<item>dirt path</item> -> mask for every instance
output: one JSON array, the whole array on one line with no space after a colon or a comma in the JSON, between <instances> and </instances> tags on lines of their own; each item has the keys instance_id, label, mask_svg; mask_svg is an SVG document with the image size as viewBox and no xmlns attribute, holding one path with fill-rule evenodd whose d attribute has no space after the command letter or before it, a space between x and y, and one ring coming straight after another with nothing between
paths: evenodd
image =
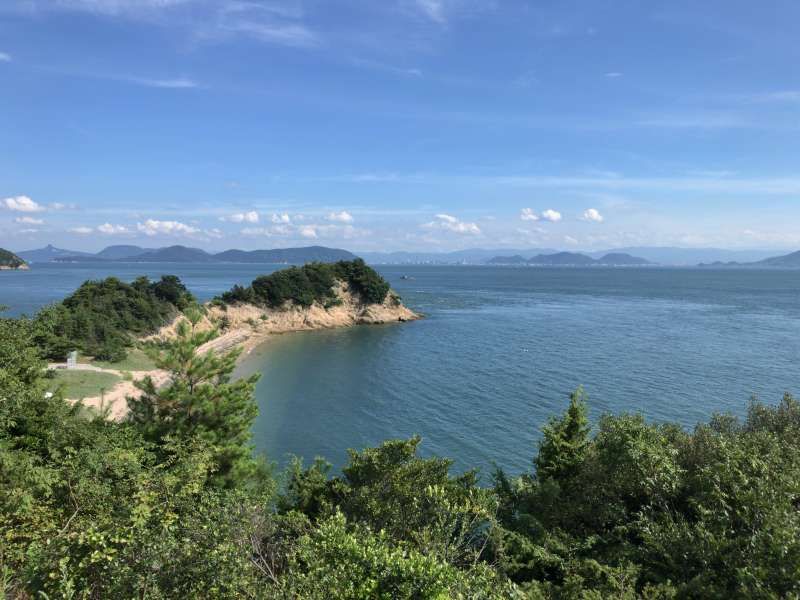
<instances>
[{"instance_id":1,"label":"dirt path","mask_svg":"<svg viewBox=\"0 0 800 600\"><path fill-rule=\"evenodd\" d=\"M82 400L83 405L99 411L109 408L109 417L114 420L121 420L127 413L127 397L139 398L141 391L135 387L134 382L144 379L148 375L152 378L157 387L164 385L168 380L169 374L162 370L152 370L148 371L125 371L131 375L131 380L122 380L102 395L87 397ZM70 370L99 372L112 374L123 378L123 372L120 370L98 367L94 365L80 363ZM50 363L47 368L54 369L65 369L66 365L62 363ZM67 399L72 402L77 402L77 399Z\"/></svg>"}]
</instances>

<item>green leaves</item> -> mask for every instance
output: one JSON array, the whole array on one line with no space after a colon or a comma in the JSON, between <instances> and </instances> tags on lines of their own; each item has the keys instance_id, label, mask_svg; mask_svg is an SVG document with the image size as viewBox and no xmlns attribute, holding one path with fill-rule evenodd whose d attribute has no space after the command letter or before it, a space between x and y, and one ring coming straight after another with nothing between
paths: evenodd
<instances>
[{"instance_id":1,"label":"green leaves","mask_svg":"<svg viewBox=\"0 0 800 600\"><path fill-rule=\"evenodd\" d=\"M64 360L67 352L77 349L87 355L103 360L114 362L124 359L127 347L131 345L134 337L153 333L181 310L187 309L195 300L176 276L163 276L160 281L152 283L144 276L129 284L113 277L97 281L87 281L61 303L43 309L37 316L35 322L35 341L45 357L57 360Z\"/></svg>"},{"instance_id":2,"label":"green leaves","mask_svg":"<svg viewBox=\"0 0 800 600\"><path fill-rule=\"evenodd\" d=\"M201 331L196 326L199 320L199 313L190 311L187 319L178 324L175 339L167 343L163 349L153 351L152 356L158 368L168 372L168 383L159 386L149 377L135 384L143 393L137 398L128 398L129 419L147 440L162 446L170 439L189 440L203 440L213 454L216 471L212 479L215 485L233 488L258 470L252 457L251 426L258 413L253 394L258 375L232 381L231 376L241 349L221 354L213 352L198 353L198 349L217 335L216 331Z\"/></svg>"},{"instance_id":3,"label":"green leaves","mask_svg":"<svg viewBox=\"0 0 800 600\"><path fill-rule=\"evenodd\" d=\"M543 429L543 438L539 448L539 452L534 461L537 475L541 479L551 478L557 480L566 479L573 475L583 459L587 447L589 443L589 429L587 413L586 396L581 386L571 394L569 407L561 419L552 419Z\"/></svg>"},{"instance_id":4,"label":"green leaves","mask_svg":"<svg viewBox=\"0 0 800 600\"><path fill-rule=\"evenodd\" d=\"M238 285L222 295L221 300L225 302L245 302L258 303L277 309L288 302L307 308L316 302L329 309L337 304L334 288L337 280L346 281L351 291L367 304L383 303L390 288L387 282L360 258L352 261L341 261L337 263L310 263L300 267L292 267L256 278L248 289Z\"/></svg>"}]
</instances>

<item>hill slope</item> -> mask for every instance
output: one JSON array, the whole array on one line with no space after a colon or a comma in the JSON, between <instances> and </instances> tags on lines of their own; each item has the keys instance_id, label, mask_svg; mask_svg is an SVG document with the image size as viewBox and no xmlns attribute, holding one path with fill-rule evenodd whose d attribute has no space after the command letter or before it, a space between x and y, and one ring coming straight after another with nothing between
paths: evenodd
<instances>
[{"instance_id":1,"label":"hill slope","mask_svg":"<svg viewBox=\"0 0 800 600\"><path fill-rule=\"evenodd\" d=\"M200 249L177 245L150 251L124 259L133 262L161 262L204 263L214 261L214 256Z\"/></svg>"},{"instance_id":2,"label":"hill slope","mask_svg":"<svg viewBox=\"0 0 800 600\"><path fill-rule=\"evenodd\" d=\"M247 251L239 250L230 250L213 255L215 260L227 262L248 263L295 263L320 262L335 262L343 260L352 260L357 257L348 251L320 246L313 246L309 247Z\"/></svg>"},{"instance_id":3,"label":"hill slope","mask_svg":"<svg viewBox=\"0 0 800 600\"><path fill-rule=\"evenodd\" d=\"M39 255L45 257L36 260L59 262L117 261L124 262L168 262L191 263L225 262L236 263L291 264L303 264L311 262L333 262L356 259L355 255L347 250L317 246L276 249L267 249L248 251L233 249L213 254L200 249L178 245L162 248L144 248L132 245L116 245L110 246L95 254L82 253L53 249L57 251Z\"/></svg>"},{"instance_id":4,"label":"hill slope","mask_svg":"<svg viewBox=\"0 0 800 600\"><path fill-rule=\"evenodd\" d=\"M52 245L48 245L43 248L18 252L18 256L28 262L48 262L61 257L82 256L91 256L90 253L57 248Z\"/></svg>"},{"instance_id":5,"label":"hill slope","mask_svg":"<svg viewBox=\"0 0 800 600\"><path fill-rule=\"evenodd\" d=\"M596 259L581 253L563 252L549 254L540 254L526 260L522 255L506 256L498 256L489 260L486 264L503 265L559 266L640 266L652 264L647 260L625 253L609 253Z\"/></svg>"},{"instance_id":6,"label":"hill slope","mask_svg":"<svg viewBox=\"0 0 800 600\"><path fill-rule=\"evenodd\" d=\"M15 254L7 250L0 248L0 270L8 270L27 269L28 267L24 260Z\"/></svg>"},{"instance_id":7,"label":"hill slope","mask_svg":"<svg viewBox=\"0 0 800 600\"><path fill-rule=\"evenodd\" d=\"M770 268L793 269L800 269L800 251L796 251L789 254L771 257L755 262L734 262L736 261L724 262L701 263L697 266L703 267L726 268Z\"/></svg>"},{"instance_id":8,"label":"hill slope","mask_svg":"<svg viewBox=\"0 0 800 600\"><path fill-rule=\"evenodd\" d=\"M751 264L773 267L792 268L800 268L800 251L796 251L789 254L780 256L772 257Z\"/></svg>"}]
</instances>

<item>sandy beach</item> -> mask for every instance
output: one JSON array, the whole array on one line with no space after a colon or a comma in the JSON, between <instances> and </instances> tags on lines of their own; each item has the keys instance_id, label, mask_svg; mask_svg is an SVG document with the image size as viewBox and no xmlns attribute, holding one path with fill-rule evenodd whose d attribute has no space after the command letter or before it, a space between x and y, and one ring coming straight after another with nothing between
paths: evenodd
<instances>
[{"instance_id":1,"label":"sandy beach","mask_svg":"<svg viewBox=\"0 0 800 600\"><path fill-rule=\"evenodd\" d=\"M196 326L201 330L218 329L220 334L199 348L198 355L209 352L224 353L241 347L240 360L273 336L292 332L366 325L404 322L418 319L422 317L403 305L394 293L390 292L382 304L363 304L356 295L351 293L345 284L340 284L336 289L337 304L326 307L316 304L306 308L290 305L275 309L242 303L227 305L208 303L204 306L205 314ZM133 383L150 376L158 387L168 382L170 373L158 369L143 371L126 371L87 364L78 364L75 369L108 373L125 378L103 394L72 401L82 401L84 406L100 411L108 410L109 419L122 420L127 413L127 397L137 397L141 392ZM177 324L186 317L180 316L153 335L145 337L141 341L167 340L175 337ZM61 363L48 365L54 369L61 369L67 366Z\"/></svg>"}]
</instances>

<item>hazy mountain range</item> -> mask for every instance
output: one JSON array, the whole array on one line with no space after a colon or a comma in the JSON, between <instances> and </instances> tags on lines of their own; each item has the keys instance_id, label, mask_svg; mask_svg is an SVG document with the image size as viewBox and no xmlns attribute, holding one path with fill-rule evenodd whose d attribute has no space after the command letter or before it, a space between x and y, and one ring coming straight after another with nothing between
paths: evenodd
<instances>
[{"instance_id":1,"label":"hazy mountain range","mask_svg":"<svg viewBox=\"0 0 800 600\"><path fill-rule=\"evenodd\" d=\"M487 264L504 265L553 266L637 266L652 265L650 261L624 253L609 253L595 259L583 253L559 252L550 254L540 254L527 259L520 255L492 257Z\"/></svg>"},{"instance_id":2,"label":"hazy mountain range","mask_svg":"<svg viewBox=\"0 0 800 600\"><path fill-rule=\"evenodd\" d=\"M732 261L726 262L717 261L709 264L703 263L699 266L710 267L761 267L784 268L800 268L800 251L796 251L785 255L771 257L758 261L744 263Z\"/></svg>"},{"instance_id":3,"label":"hazy mountain range","mask_svg":"<svg viewBox=\"0 0 800 600\"><path fill-rule=\"evenodd\" d=\"M800 252L777 257L775 251L759 250L733 250L709 248L649 247L629 247L604 251L576 252L563 252L550 248L506 249L470 249L451 252L366 252L357 254L372 264L560 264L590 264L642 265L650 263L664 265L689 265L743 267L758 266L791 268L800 266ZM355 254L346 250L319 246L245 251L236 249L213 253L201 249L178 245L161 248L148 248L132 245L114 245L94 253L59 248L49 245L43 248L15 253L28 263L114 261L137 262L171 262L198 263L209 262L301 264L314 261L327 262L352 259Z\"/></svg>"},{"instance_id":4,"label":"hazy mountain range","mask_svg":"<svg viewBox=\"0 0 800 600\"><path fill-rule=\"evenodd\" d=\"M626 254L644 259L650 262L665 265L696 265L703 262L722 261L752 262L775 256L776 250L733 250L713 248L647 247L626 247L597 251L586 251L581 253L597 260L608 254ZM477 248L452 252L368 252L358 253L370 264L483 264L498 256L511 256L518 255L526 260L538 256L559 253L558 249L551 248L503 249L485 249Z\"/></svg>"},{"instance_id":5,"label":"hazy mountain range","mask_svg":"<svg viewBox=\"0 0 800 600\"><path fill-rule=\"evenodd\" d=\"M97 253L78 252L56 248L52 246L18 253L24 260L33 263L42 262L152 262L209 263L217 262L244 263L300 264L314 261L331 262L342 260L352 260L356 256L346 250L317 246L279 249L244 251L235 249L217 253L209 253L201 249L177 245L163 248L145 248L128 245L117 245L108 247Z\"/></svg>"}]
</instances>

